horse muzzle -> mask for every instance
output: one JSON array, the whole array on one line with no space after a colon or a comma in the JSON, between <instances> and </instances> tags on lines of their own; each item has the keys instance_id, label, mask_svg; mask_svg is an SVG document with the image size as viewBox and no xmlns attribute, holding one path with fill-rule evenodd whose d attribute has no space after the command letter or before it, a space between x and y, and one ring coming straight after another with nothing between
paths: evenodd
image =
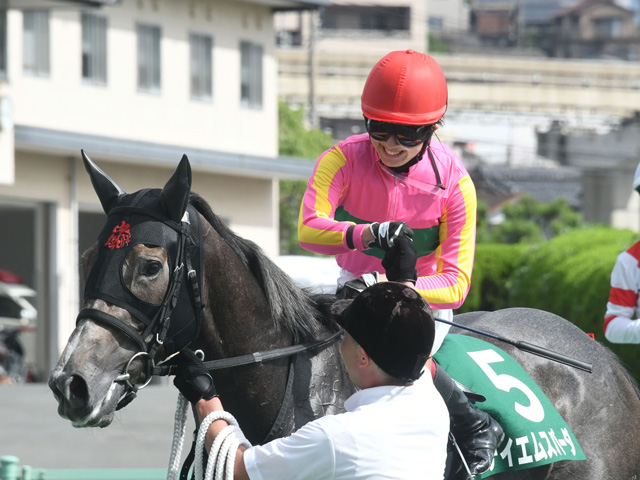
<instances>
[{"instance_id":1,"label":"horse muzzle","mask_svg":"<svg viewBox=\"0 0 640 480\"><path fill-rule=\"evenodd\" d=\"M87 382L80 374L53 370L50 375L48 385L52 391L58 403L58 413L61 417L70 420L73 426L78 428L87 427L106 427L112 422L118 401L125 390L124 386L118 383L111 383L107 390L106 395L99 399L92 398L91 391Z\"/></svg>"}]
</instances>

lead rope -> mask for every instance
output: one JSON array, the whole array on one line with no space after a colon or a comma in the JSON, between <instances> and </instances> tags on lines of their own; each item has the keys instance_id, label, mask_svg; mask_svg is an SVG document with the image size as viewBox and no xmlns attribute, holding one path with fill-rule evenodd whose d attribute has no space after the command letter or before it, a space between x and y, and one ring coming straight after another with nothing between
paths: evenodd
<instances>
[{"instance_id":1,"label":"lead rope","mask_svg":"<svg viewBox=\"0 0 640 480\"><path fill-rule=\"evenodd\" d=\"M219 419L225 420L229 425L222 430L216 437L210 450L207 464L204 479L209 480L213 479L215 474L215 480L234 480L234 463L237 451L240 445L247 447L252 446L241 430L236 419L229 412L223 411L211 412L201 423L196 438L194 466L194 472L195 480L203 480L202 466L205 449L205 437L210 424ZM178 471L184 442L186 427L188 402L183 395L179 393L174 422L174 431L168 470L167 475L167 480L177 480Z\"/></svg>"},{"instance_id":2,"label":"lead rope","mask_svg":"<svg viewBox=\"0 0 640 480\"><path fill-rule=\"evenodd\" d=\"M203 480L202 473L202 460L205 450L205 436L210 425L215 421L221 419L226 421L229 425L222 430L216 437L211 447L204 478L207 480L212 479L215 471L215 480L233 480L234 476L234 464L237 451L240 445L250 447L251 445L245 437L236 420L229 412L223 411L217 411L209 414L201 423L196 441L196 450L194 464L195 480Z\"/></svg>"},{"instance_id":3,"label":"lead rope","mask_svg":"<svg viewBox=\"0 0 640 480\"><path fill-rule=\"evenodd\" d=\"M167 480L177 480L181 457L184 444L187 420L187 410L189 403L183 395L179 393L174 420L174 428L169 465L167 473Z\"/></svg>"}]
</instances>

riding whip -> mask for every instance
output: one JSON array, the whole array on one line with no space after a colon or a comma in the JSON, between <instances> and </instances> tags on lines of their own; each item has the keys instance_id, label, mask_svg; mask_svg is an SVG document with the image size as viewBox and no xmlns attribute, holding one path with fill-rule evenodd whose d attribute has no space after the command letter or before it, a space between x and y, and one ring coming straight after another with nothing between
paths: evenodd
<instances>
[{"instance_id":1,"label":"riding whip","mask_svg":"<svg viewBox=\"0 0 640 480\"><path fill-rule=\"evenodd\" d=\"M537 355L587 372L591 374L593 365L567 356L530 343L519 341L515 341L490 333L442 319L434 318L435 321L443 323L465 330L489 337L502 342L507 343L523 351Z\"/></svg>"}]
</instances>

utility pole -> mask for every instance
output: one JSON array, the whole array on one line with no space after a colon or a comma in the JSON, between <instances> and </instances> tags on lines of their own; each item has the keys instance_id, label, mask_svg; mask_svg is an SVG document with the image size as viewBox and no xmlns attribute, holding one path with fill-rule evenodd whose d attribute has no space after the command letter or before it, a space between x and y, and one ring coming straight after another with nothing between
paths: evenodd
<instances>
[{"instance_id":1,"label":"utility pole","mask_svg":"<svg viewBox=\"0 0 640 480\"><path fill-rule=\"evenodd\" d=\"M309 105L308 110L309 124L311 128L318 128L318 117L316 109L316 81L318 65L317 55L318 41L318 32L320 24L321 6L319 8L311 12L310 21L309 55L309 97L308 101Z\"/></svg>"}]
</instances>

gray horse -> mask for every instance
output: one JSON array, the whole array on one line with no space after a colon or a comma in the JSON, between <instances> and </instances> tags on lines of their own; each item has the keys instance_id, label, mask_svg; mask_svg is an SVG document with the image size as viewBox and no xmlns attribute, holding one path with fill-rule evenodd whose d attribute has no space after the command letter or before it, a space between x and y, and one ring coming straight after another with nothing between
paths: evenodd
<instances>
[{"instance_id":1,"label":"gray horse","mask_svg":"<svg viewBox=\"0 0 640 480\"><path fill-rule=\"evenodd\" d=\"M109 426L117 410L133 399L139 386L161 367L154 364L185 345L205 351L205 359L247 358L253 352L280 351L296 344L311 345L295 355L219 369L212 372L219 392L252 444L288 434L315 417L343 412L343 402L353 391L335 342L313 343L331 337L338 329L328 313L335 297L311 295L300 289L251 242L237 236L216 217L204 199L190 192L191 169L185 156L165 187L127 194L83 154L85 165L109 220L97 243L83 255L82 264L86 286L84 304L67 345L48 382L57 400L59 413L76 427ZM530 375L565 419L583 448L587 461L562 462L494 477L505 479L635 479L640 471L640 400L637 387L612 353L563 319L541 310L512 309L489 313L472 313L458 316L455 321L512 338L519 338L594 363L593 374L578 371L500 344ZM184 212L191 213L186 223Z\"/></svg>"}]
</instances>

